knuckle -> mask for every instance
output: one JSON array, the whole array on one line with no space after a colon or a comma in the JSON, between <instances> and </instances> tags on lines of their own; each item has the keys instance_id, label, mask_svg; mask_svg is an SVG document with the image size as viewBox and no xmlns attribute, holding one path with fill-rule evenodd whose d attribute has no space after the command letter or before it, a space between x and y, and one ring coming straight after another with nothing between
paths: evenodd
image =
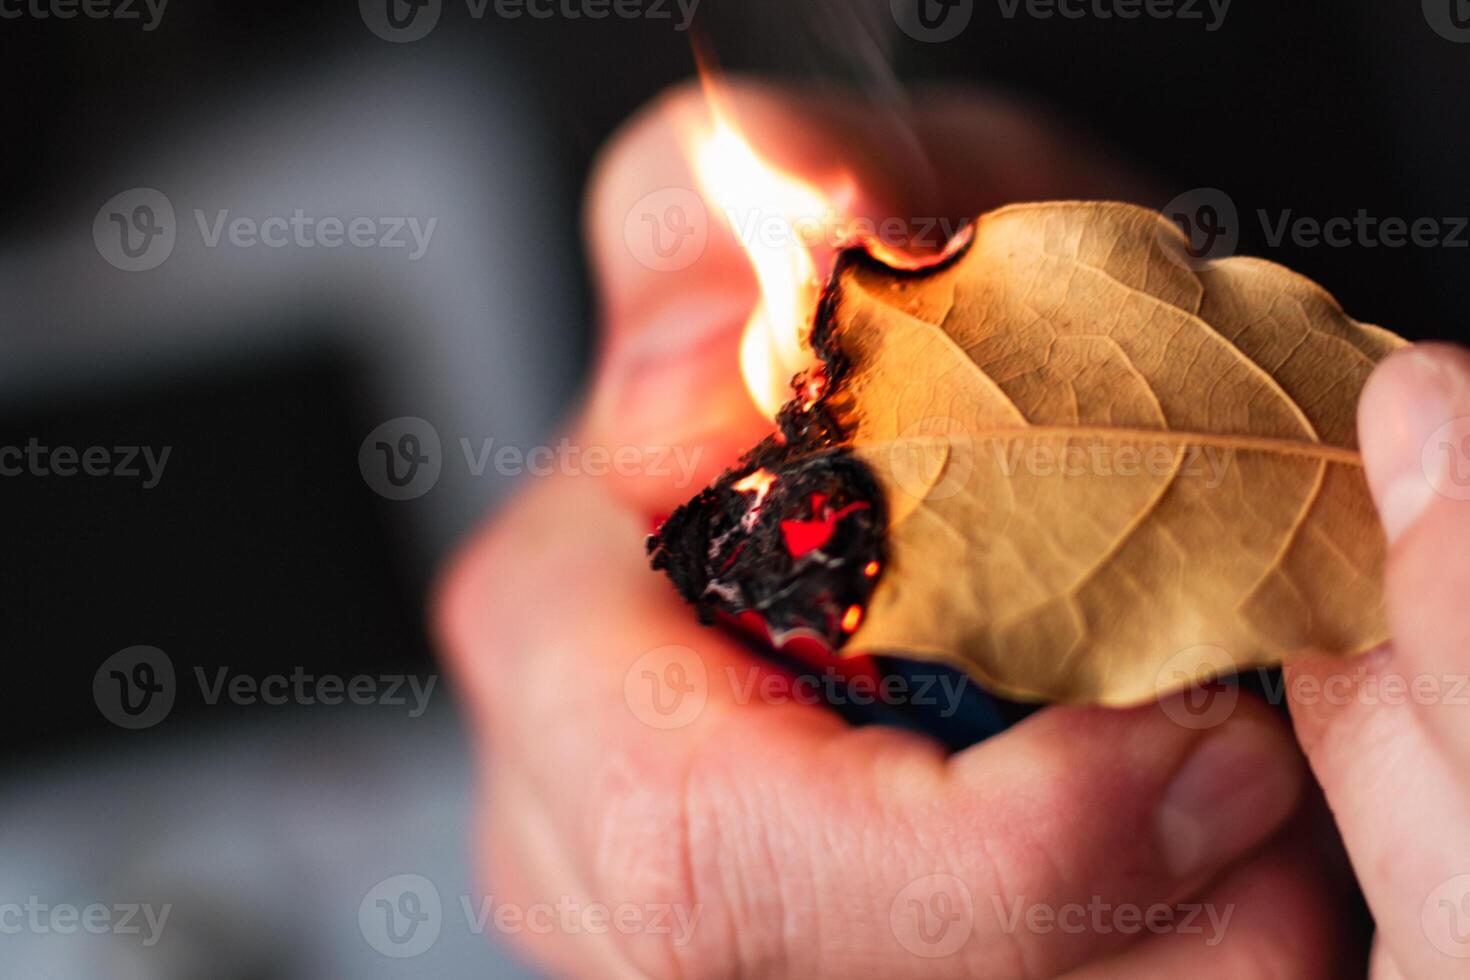
<instances>
[{"instance_id":1,"label":"knuckle","mask_svg":"<svg viewBox=\"0 0 1470 980\"><path fill-rule=\"evenodd\" d=\"M779 811L776 796L785 779L762 779L745 764L732 764L730 748L714 744L692 755L681 770L666 769L650 779L647 759L611 766L593 787L600 801L591 832L594 878L611 901L665 910L667 929L623 936L623 950L648 976L700 980L742 976L822 976L818 937L829 925L836 905L817 894L827 892L817 870L840 864L818 844L810 848Z\"/></svg>"},{"instance_id":2,"label":"knuckle","mask_svg":"<svg viewBox=\"0 0 1470 980\"><path fill-rule=\"evenodd\" d=\"M692 838L687 775L638 764L645 760L623 760L608 764L588 788L598 802L589 810L587 834L590 874L595 892L612 908L637 910L628 914L639 928L615 930L616 943L645 977L692 980L729 976L735 969L733 956L722 940L726 933L713 918L724 903L703 893L694 878L696 844Z\"/></svg>"}]
</instances>

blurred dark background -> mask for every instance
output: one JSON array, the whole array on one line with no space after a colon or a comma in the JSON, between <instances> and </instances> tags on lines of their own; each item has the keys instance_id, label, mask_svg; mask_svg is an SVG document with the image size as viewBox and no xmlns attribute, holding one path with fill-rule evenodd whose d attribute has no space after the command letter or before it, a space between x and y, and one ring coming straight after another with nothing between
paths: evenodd
<instances>
[{"instance_id":1,"label":"blurred dark background","mask_svg":"<svg viewBox=\"0 0 1470 980\"><path fill-rule=\"evenodd\" d=\"M298 834L351 783L371 814L404 776L383 766L414 744L443 779L426 798L456 807L466 766L448 698L404 741L404 711L381 706L314 711L206 702L192 671L434 674L422 603L438 561L516 480L466 470L458 440L528 446L550 438L589 366L593 303L577 236L580 192L598 146L646 99L692 73L691 36L666 19L472 18L464 2L445 1L439 22L422 40L393 44L372 32L355 2L170 2L153 30L136 20L40 17L16 3L0 21L0 168L8 204L0 211L0 446L171 447L157 487L126 478L0 477L3 506L0 733L7 748L6 786L0 879L29 895L60 865L32 860L37 845L72 855L71 886L98 872L87 841L104 836L111 882L161 833L238 841L228 816L279 799ZM998 2L976 2L969 28L948 43L921 43L896 29L886 0L701 0L695 22L726 70L853 86L890 100L920 80L957 80L1004 90L1084 132L1152 180L1162 199L1217 187L1238 207L1242 252L1268 256L1321 281L1353 315L1416 338L1463 338L1460 288L1470 268L1469 232L1456 247L1331 247L1269 242L1255 213L1440 219L1470 216L1470 47L1436 31L1419 5L1360 2L1234 3L1217 31L1195 21L1007 18ZM193 211L264 216L299 208L319 215L438 216L425 257L201 247ZM159 269L127 273L103 261L91 231L103 202L135 186L160 189L178 212L178 245ZM142 643L166 652L178 677L177 700L165 722L135 732L113 725L94 699L93 675L111 654ZM378 494L359 471L359 448L376 425L404 415L427 419L443 442L444 471L430 491L405 501ZM238 976L293 976L372 953L359 937L340 960L299 948L299 936L267 958L242 957ZM456 825L422 814L442 850L348 880L347 924L364 889L389 872L456 865ZM48 944L23 975L73 976ZM411 975L382 956L338 975ZM188 976L153 956L129 976ZM482 976L475 937L466 937L463 974ZM182 797L199 802L183 813L147 808ZM435 976L460 975L442 949ZM143 781L98 778L117 771L150 773Z\"/></svg>"}]
</instances>

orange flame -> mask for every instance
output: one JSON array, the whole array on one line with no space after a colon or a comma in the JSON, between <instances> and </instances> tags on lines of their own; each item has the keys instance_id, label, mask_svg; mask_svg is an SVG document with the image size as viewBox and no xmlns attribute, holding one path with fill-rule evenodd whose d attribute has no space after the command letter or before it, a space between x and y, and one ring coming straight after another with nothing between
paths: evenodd
<instances>
[{"instance_id":1,"label":"orange flame","mask_svg":"<svg viewBox=\"0 0 1470 980\"><path fill-rule=\"evenodd\" d=\"M686 140L686 151L706 202L727 221L753 267L761 295L746 324L739 354L744 383L757 407L771 419L793 395L792 377L817 365L809 341L823 282L838 251L859 244L890 266L915 269L942 262L962 248L969 238L968 228L937 255L921 258L903 255L866 233L852 212L857 195L856 181L840 171L825 190L771 165L758 154L723 107L712 72L702 65L701 74L709 115L706 127Z\"/></svg>"},{"instance_id":2,"label":"orange flame","mask_svg":"<svg viewBox=\"0 0 1470 980\"><path fill-rule=\"evenodd\" d=\"M836 213L828 196L803 181L768 165L712 100L713 128L694 142L693 163L704 197L727 219L753 267L760 291L760 300L747 321L741 344L741 372L754 402L771 418L791 396L791 377L815 363L808 342L821 286L816 257L796 229L820 227Z\"/></svg>"}]
</instances>

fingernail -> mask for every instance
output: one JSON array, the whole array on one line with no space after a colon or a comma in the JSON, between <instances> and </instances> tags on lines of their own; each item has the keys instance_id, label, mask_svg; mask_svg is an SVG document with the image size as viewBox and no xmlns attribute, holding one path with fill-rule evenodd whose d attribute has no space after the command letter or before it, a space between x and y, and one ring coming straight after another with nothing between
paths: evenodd
<instances>
[{"instance_id":1,"label":"fingernail","mask_svg":"<svg viewBox=\"0 0 1470 980\"><path fill-rule=\"evenodd\" d=\"M1263 840L1278 827L1295 808L1301 785L1301 765L1286 737L1270 723L1243 719L1231 722L1199 743L1169 783L1156 815L1156 831L1167 868L1174 876L1185 876L1222 866Z\"/></svg>"},{"instance_id":2,"label":"fingernail","mask_svg":"<svg viewBox=\"0 0 1470 980\"><path fill-rule=\"evenodd\" d=\"M1449 462L1448 454L1429 444L1434 434L1453 418L1455 401L1469 388L1463 370L1442 353L1429 348L1414 348L1392 359L1371 379L1365 391L1360 424L1365 471L1390 544L1415 524L1435 498Z\"/></svg>"}]
</instances>

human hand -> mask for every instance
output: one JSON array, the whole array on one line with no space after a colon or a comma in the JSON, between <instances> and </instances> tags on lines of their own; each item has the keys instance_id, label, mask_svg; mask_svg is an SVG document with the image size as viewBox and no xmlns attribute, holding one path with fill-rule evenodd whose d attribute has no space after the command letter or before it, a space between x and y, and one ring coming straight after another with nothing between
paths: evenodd
<instances>
[{"instance_id":1,"label":"human hand","mask_svg":"<svg viewBox=\"0 0 1470 980\"><path fill-rule=\"evenodd\" d=\"M824 708L749 691L781 691L781 675L722 632L702 628L642 556L650 516L666 512L716 475L769 427L751 406L735 368L740 331L757 290L733 236L714 224L699 260L676 272L641 265L623 232L636 203L665 188L695 188L678 147L679 119L702 110L697 91L685 90L658 102L613 142L593 181L586 228L601 296L605 353L574 441L587 447L662 447L694 465L679 481L654 473L546 477L492 522L446 574L438 597L437 628L466 697L481 757L483 873L501 902L633 909L631 928L518 934L553 970L573 976L1030 977L1339 976L1337 891L1314 862L1285 860L1273 840L1297 808L1305 772L1283 724L1248 697L1217 727L1197 731L1157 704L1127 711L1055 706L982 744L949 757L929 739L887 728L852 729ZM1009 106L952 92L923 94L914 130L891 130L855 105L740 86L731 94L742 129L782 168L818 183L840 161L857 171L864 215L967 216L1009 199L1119 195L1119 175ZM1201 903L1189 927L1145 928L1146 909L1188 901ZM663 693L676 717L660 716L649 699ZM650 909L672 911L655 930Z\"/></svg>"},{"instance_id":2,"label":"human hand","mask_svg":"<svg viewBox=\"0 0 1470 980\"><path fill-rule=\"evenodd\" d=\"M1470 680L1470 370L1470 353L1446 345L1422 344L1389 358L1370 378L1359 407L1359 433L1367 475L1391 542L1386 586L1393 643L1355 662L1321 658L1288 667L1286 682L1297 732L1332 808L1378 927L1372 966L1374 979L1463 977L1470 973Z\"/></svg>"}]
</instances>

